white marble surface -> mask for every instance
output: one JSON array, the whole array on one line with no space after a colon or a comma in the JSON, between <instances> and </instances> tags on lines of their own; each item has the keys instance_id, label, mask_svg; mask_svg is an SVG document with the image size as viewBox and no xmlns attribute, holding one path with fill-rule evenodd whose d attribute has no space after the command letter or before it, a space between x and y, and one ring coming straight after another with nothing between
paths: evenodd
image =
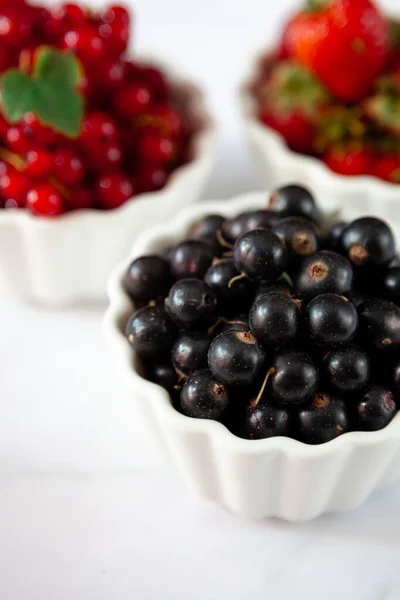
<instances>
[{"instance_id":1,"label":"white marble surface","mask_svg":"<svg viewBox=\"0 0 400 600\"><path fill-rule=\"evenodd\" d=\"M312 600L322 597L326 600L392 600L400 598L400 483L374 495L364 507L348 515L328 516L308 524L292 525L276 521L242 522L220 508L190 497L164 463L147 435L130 394L118 378L102 338L100 326L103 307L89 307L57 312L19 305L7 299L0 299L1 364L0 383L0 599L4 600L258 600L265 597L274 600ZM158 51L183 65L187 72L194 71L209 92L212 106L223 127L217 167L209 188L209 196L225 196L258 186L241 132L234 91L243 74L248 58L273 34L279 19L294 2L271 3L267 0L204 0L200 2L138 0L138 45L143 51ZM386 3L387 7L395 8L397 0Z\"/></svg>"}]
</instances>

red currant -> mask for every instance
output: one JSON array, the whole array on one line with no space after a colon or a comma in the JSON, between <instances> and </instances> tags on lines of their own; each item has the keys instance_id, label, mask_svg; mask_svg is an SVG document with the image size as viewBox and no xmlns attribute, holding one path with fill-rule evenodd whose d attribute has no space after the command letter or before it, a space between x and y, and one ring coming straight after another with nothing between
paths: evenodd
<instances>
[{"instance_id":1,"label":"red currant","mask_svg":"<svg viewBox=\"0 0 400 600\"><path fill-rule=\"evenodd\" d=\"M50 13L52 18L54 22L59 23L62 28L67 28L77 27L85 24L86 18L85 12L83 8L76 4L66 3L50 8Z\"/></svg>"},{"instance_id":2,"label":"red currant","mask_svg":"<svg viewBox=\"0 0 400 600\"><path fill-rule=\"evenodd\" d=\"M22 125L25 136L30 139L38 146L50 146L57 142L59 135L51 128L43 125L38 119L34 113L26 113L22 120Z\"/></svg>"},{"instance_id":3,"label":"red currant","mask_svg":"<svg viewBox=\"0 0 400 600\"><path fill-rule=\"evenodd\" d=\"M117 137L117 126L114 120L106 113L99 111L88 113L85 117L82 126L81 136L80 140L85 147L91 147L96 145L100 142L108 142L115 141Z\"/></svg>"},{"instance_id":4,"label":"red currant","mask_svg":"<svg viewBox=\"0 0 400 600\"><path fill-rule=\"evenodd\" d=\"M104 45L102 39L94 27L87 25L82 26L68 31L64 34L62 45L65 48L77 54L81 58L84 63L89 63L91 64L102 59L104 52Z\"/></svg>"},{"instance_id":5,"label":"red currant","mask_svg":"<svg viewBox=\"0 0 400 600\"><path fill-rule=\"evenodd\" d=\"M117 113L122 117L128 119L133 118L146 111L151 103L151 96L149 88L146 85L130 84L118 90L114 102Z\"/></svg>"},{"instance_id":6,"label":"red currant","mask_svg":"<svg viewBox=\"0 0 400 600\"><path fill-rule=\"evenodd\" d=\"M56 179L64 185L73 187L79 184L82 180L85 174L85 171L83 163L80 157L74 152L68 149L58 149L53 156L53 172Z\"/></svg>"},{"instance_id":7,"label":"red currant","mask_svg":"<svg viewBox=\"0 0 400 600\"><path fill-rule=\"evenodd\" d=\"M96 83L99 88L106 91L113 91L121 85L125 78L125 65L122 61L107 60L99 64L96 70Z\"/></svg>"},{"instance_id":8,"label":"red currant","mask_svg":"<svg viewBox=\"0 0 400 600\"><path fill-rule=\"evenodd\" d=\"M101 208L106 209L111 209L116 208L124 203L134 195L134 187L132 182L123 172L113 172L99 178L97 185L98 202Z\"/></svg>"},{"instance_id":9,"label":"red currant","mask_svg":"<svg viewBox=\"0 0 400 600\"><path fill-rule=\"evenodd\" d=\"M168 88L166 80L164 76L161 71L153 67L140 67L140 81L142 81L148 86L151 91L152 96L155 102L160 103L166 101L168 94Z\"/></svg>"},{"instance_id":10,"label":"red currant","mask_svg":"<svg viewBox=\"0 0 400 600\"><path fill-rule=\"evenodd\" d=\"M119 58L126 50L128 46L130 34L129 27L118 21L110 23L101 23L98 27L98 34L103 41L107 49L107 53L115 58Z\"/></svg>"},{"instance_id":11,"label":"red currant","mask_svg":"<svg viewBox=\"0 0 400 600\"><path fill-rule=\"evenodd\" d=\"M94 196L92 191L88 189L84 188L77 188L71 191L66 202L68 210L72 210L85 209L94 208Z\"/></svg>"},{"instance_id":12,"label":"red currant","mask_svg":"<svg viewBox=\"0 0 400 600\"><path fill-rule=\"evenodd\" d=\"M23 10L18 9L18 7L2 6L0 9L0 42L10 47L20 47L27 43L30 37L32 30L32 24L29 19L27 13Z\"/></svg>"},{"instance_id":13,"label":"red currant","mask_svg":"<svg viewBox=\"0 0 400 600\"><path fill-rule=\"evenodd\" d=\"M52 157L50 153L43 149L39 148L40 149L34 149L29 151L26 156L26 160L25 173L29 176L35 179L42 179L46 178L50 175L52 167Z\"/></svg>"},{"instance_id":14,"label":"red currant","mask_svg":"<svg viewBox=\"0 0 400 600\"><path fill-rule=\"evenodd\" d=\"M137 193L149 192L158 190L164 187L168 177L167 171L161 167L146 165L138 167L137 171L136 183L137 185Z\"/></svg>"},{"instance_id":15,"label":"red currant","mask_svg":"<svg viewBox=\"0 0 400 600\"><path fill-rule=\"evenodd\" d=\"M4 202L4 208L7 209L21 209L26 207L26 197L23 197L25 198L19 200L13 199L6 199Z\"/></svg>"},{"instance_id":16,"label":"red currant","mask_svg":"<svg viewBox=\"0 0 400 600\"><path fill-rule=\"evenodd\" d=\"M165 105L153 107L147 119L150 127L154 128L161 136L171 139L177 139L183 135L185 126L183 118L178 111L166 104Z\"/></svg>"},{"instance_id":17,"label":"red currant","mask_svg":"<svg viewBox=\"0 0 400 600\"><path fill-rule=\"evenodd\" d=\"M26 207L34 214L44 216L55 216L60 214L64 211L62 196L58 189L53 185L44 181L43 183L39 183L28 191Z\"/></svg>"},{"instance_id":18,"label":"red currant","mask_svg":"<svg viewBox=\"0 0 400 600\"><path fill-rule=\"evenodd\" d=\"M150 163L163 164L173 157L175 149L174 144L168 139L155 134L148 134L141 138L138 143L138 154L142 160L150 162Z\"/></svg>"},{"instance_id":19,"label":"red currant","mask_svg":"<svg viewBox=\"0 0 400 600\"><path fill-rule=\"evenodd\" d=\"M105 8L105 9L101 11L100 16L101 20L105 23L109 23L118 22L122 24L126 27L129 27L130 23L130 16L129 12L126 8L122 6L115 5L113 6L109 6Z\"/></svg>"},{"instance_id":20,"label":"red currant","mask_svg":"<svg viewBox=\"0 0 400 600\"><path fill-rule=\"evenodd\" d=\"M92 148L90 152L87 156L87 159L90 163L93 170L98 171L105 170L109 171L120 164L122 159L122 153L120 147L114 143L108 144L100 144Z\"/></svg>"},{"instance_id":21,"label":"red currant","mask_svg":"<svg viewBox=\"0 0 400 600\"><path fill-rule=\"evenodd\" d=\"M18 202L24 202L30 185L29 179L22 173L16 170L8 170L7 173L0 178L0 189L4 198L17 201Z\"/></svg>"},{"instance_id":22,"label":"red currant","mask_svg":"<svg viewBox=\"0 0 400 600\"><path fill-rule=\"evenodd\" d=\"M0 72L2 72L12 66L12 55L10 51L7 47L1 45L0 50Z\"/></svg>"},{"instance_id":23,"label":"red currant","mask_svg":"<svg viewBox=\"0 0 400 600\"><path fill-rule=\"evenodd\" d=\"M15 125L9 127L6 133L5 142L7 146L11 151L15 153L24 155L28 152L31 147L31 141L25 134L23 128L19 125Z\"/></svg>"}]
</instances>

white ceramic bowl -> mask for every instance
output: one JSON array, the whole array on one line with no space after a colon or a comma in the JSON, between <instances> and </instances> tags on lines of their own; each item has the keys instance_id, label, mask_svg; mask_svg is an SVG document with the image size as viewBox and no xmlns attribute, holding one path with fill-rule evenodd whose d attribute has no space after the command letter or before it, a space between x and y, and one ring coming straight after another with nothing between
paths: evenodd
<instances>
[{"instance_id":1,"label":"white ceramic bowl","mask_svg":"<svg viewBox=\"0 0 400 600\"><path fill-rule=\"evenodd\" d=\"M323 208L326 195L333 196L338 207L350 206L354 215L373 213L384 219L394 218L400 222L400 185L392 184L370 176L345 177L330 170L320 159L297 153L289 149L284 139L279 133L260 122L257 116L257 103L252 91L260 75L261 65L265 65L268 61L268 54L256 59L254 70L241 89L240 93L245 129L260 176L267 188L271 189L290 183L297 183L312 189L319 198Z\"/></svg>"},{"instance_id":2,"label":"white ceramic bowl","mask_svg":"<svg viewBox=\"0 0 400 600\"><path fill-rule=\"evenodd\" d=\"M162 70L166 73L176 96L183 102L190 118L194 120L197 130L193 144L193 160L173 173L164 189L154 192L139 194L119 208L110 211L90 210L75 211L52 219L34 216L23 210L0 210L0 293L11 293L24 299L49 305L63 305L81 301L94 301L105 299L107 280L112 269L128 252L134 241L147 227L164 222L175 215L183 207L198 200L202 193L213 162L216 132L214 124L206 111L203 96L196 87L170 72L165 66L161 65ZM155 61L146 59L146 63L160 65Z\"/></svg>"},{"instance_id":3,"label":"white ceramic bowl","mask_svg":"<svg viewBox=\"0 0 400 600\"><path fill-rule=\"evenodd\" d=\"M257 441L240 439L232 434L219 422L184 417L172 407L168 394L164 389L142 378L138 372L139 364L124 336L125 325L134 309L122 286L123 276L132 259L140 255L156 252L183 238L190 224L206 214L215 213L230 216L251 208L263 208L266 204L266 193L253 193L241 196L231 201L217 201L202 203L187 209L171 224L151 229L138 240L127 259L117 266L109 282L110 305L104 319L105 334L116 360L132 390L132 398L140 405L163 452L174 464L190 489L205 498L221 504L238 515L254 518L274 516L293 521L307 520L328 512L343 511L357 507L376 489L392 482L400 475L400 413L388 427L378 432L351 432L323 445L310 446L288 438L280 437Z\"/></svg>"}]
</instances>

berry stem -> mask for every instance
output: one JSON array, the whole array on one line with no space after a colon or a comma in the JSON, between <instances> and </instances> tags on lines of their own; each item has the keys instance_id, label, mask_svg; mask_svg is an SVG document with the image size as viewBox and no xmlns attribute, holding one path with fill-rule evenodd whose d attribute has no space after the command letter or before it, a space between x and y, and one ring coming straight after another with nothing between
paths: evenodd
<instances>
[{"instance_id":1,"label":"berry stem","mask_svg":"<svg viewBox=\"0 0 400 600\"><path fill-rule=\"evenodd\" d=\"M233 250L234 246L226 241L223 237L222 233L219 229L216 234L217 239L220 245L225 248L228 248L229 250Z\"/></svg>"},{"instance_id":2,"label":"berry stem","mask_svg":"<svg viewBox=\"0 0 400 600\"><path fill-rule=\"evenodd\" d=\"M259 392L257 396L254 400L250 402L250 408L254 408L257 407L258 403L259 403L263 395L270 376L275 373L275 369L276 368L272 367L267 372L262 385Z\"/></svg>"},{"instance_id":3,"label":"berry stem","mask_svg":"<svg viewBox=\"0 0 400 600\"><path fill-rule=\"evenodd\" d=\"M228 288L231 288L234 282L242 279L246 278L245 272L240 274L234 277L230 280L228 284Z\"/></svg>"},{"instance_id":4,"label":"berry stem","mask_svg":"<svg viewBox=\"0 0 400 600\"><path fill-rule=\"evenodd\" d=\"M25 168L25 162L22 157L0 146L0 159L9 164L13 166L17 170L22 172Z\"/></svg>"}]
</instances>

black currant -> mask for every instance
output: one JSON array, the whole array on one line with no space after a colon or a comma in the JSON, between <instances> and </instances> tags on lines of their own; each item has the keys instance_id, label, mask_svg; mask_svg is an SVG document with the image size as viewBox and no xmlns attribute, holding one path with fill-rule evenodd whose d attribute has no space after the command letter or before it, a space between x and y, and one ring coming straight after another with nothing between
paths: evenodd
<instances>
[{"instance_id":1,"label":"black currant","mask_svg":"<svg viewBox=\"0 0 400 600\"><path fill-rule=\"evenodd\" d=\"M341 237L345 228L346 228L348 223L343 221L340 221L333 224L328 230L323 237L323 247L332 251L340 252L341 246Z\"/></svg>"},{"instance_id":2,"label":"black currant","mask_svg":"<svg viewBox=\"0 0 400 600\"><path fill-rule=\"evenodd\" d=\"M323 365L327 383L334 388L342 392L353 392L361 389L368 383L370 372L370 362L367 354L360 348L354 345L350 345L343 348L334 349L324 356Z\"/></svg>"},{"instance_id":3,"label":"black currant","mask_svg":"<svg viewBox=\"0 0 400 600\"><path fill-rule=\"evenodd\" d=\"M211 214L199 220L193 224L190 228L188 232L188 238L197 239L206 239L214 238L221 229L225 219L221 215L215 214Z\"/></svg>"},{"instance_id":4,"label":"black currant","mask_svg":"<svg viewBox=\"0 0 400 600\"><path fill-rule=\"evenodd\" d=\"M390 262L395 257L395 240L392 232L388 225L379 219L372 217L362 217L349 224L344 230L341 237L341 246L345 254L352 263L359 267L364 266L381 266Z\"/></svg>"},{"instance_id":5,"label":"black currant","mask_svg":"<svg viewBox=\"0 0 400 600\"><path fill-rule=\"evenodd\" d=\"M284 241L290 258L301 258L314 253L318 250L319 244L319 232L317 226L309 220L299 217L287 217L278 222L273 231Z\"/></svg>"},{"instance_id":6,"label":"black currant","mask_svg":"<svg viewBox=\"0 0 400 600\"><path fill-rule=\"evenodd\" d=\"M203 281L198 279L182 279L173 285L165 302L166 308L174 321L180 326L189 329L200 329L209 323L215 315L217 304L217 299L215 294L211 288Z\"/></svg>"},{"instance_id":7,"label":"black currant","mask_svg":"<svg viewBox=\"0 0 400 600\"><path fill-rule=\"evenodd\" d=\"M124 278L124 287L127 292L133 301L146 303L152 300L163 298L167 295L172 282L168 261L161 257L154 255L140 257L133 261L129 267Z\"/></svg>"},{"instance_id":8,"label":"black currant","mask_svg":"<svg viewBox=\"0 0 400 600\"><path fill-rule=\"evenodd\" d=\"M345 297L335 294L321 294L313 299L306 307L306 320L311 338L318 344L324 346L337 346L351 341L356 332L358 324L358 318L357 311L353 304Z\"/></svg>"},{"instance_id":9,"label":"black currant","mask_svg":"<svg viewBox=\"0 0 400 600\"><path fill-rule=\"evenodd\" d=\"M400 308L392 302L383 299L369 298L358 308L360 324L360 334L367 344L379 350L390 350L400 345Z\"/></svg>"},{"instance_id":10,"label":"black currant","mask_svg":"<svg viewBox=\"0 0 400 600\"><path fill-rule=\"evenodd\" d=\"M222 236L229 243L234 244L243 234L258 228L262 228L269 229L277 223L278 218L275 212L267 210L259 210L257 211L250 211L242 213L235 217L224 222L221 229Z\"/></svg>"},{"instance_id":11,"label":"black currant","mask_svg":"<svg viewBox=\"0 0 400 600\"><path fill-rule=\"evenodd\" d=\"M328 251L321 251L303 259L299 265L292 273L292 277L296 294L299 298L310 299L321 294L328 293L333 293L341 295L347 295L351 291L353 284L353 270L349 261L344 257L334 252Z\"/></svg>"},{"instance_id":12,"label":"black currant","mask_svg":"<svg viewBox=\"0 0 400 600\"><path fill-rule=\"evenodd\" d=\"M256 229L241 236L235 244L233 257L235 266L238 271L245 274L250 280L261 282L274 282L282 273L287 265L288 257L286 248L276 234L271 231L263 229Z\"/></svg>"},{"instance_id":13,"label":"black currant","mask_svg":"<svg viewBox=\"0 0 400 600\"><path fill-rule=\"evenodd\" d=\"M396 392L400 394L400 359L397 359L394 365L393 369L392 380L395 387Z\"/></svg>"},{"instance_id":14,"label":"black currant","mask_svg":"<svg viewBox=\"0 0 400 600\"><path fill-rule=\"evenodd\" d=\"M277 407L262 399L255 405L250 403L245 416L245 430L246 436L250 439L261 439L279 436L292 436L292 415L287 407Z\"/></svg>"},{"instance_id":15,"label":"black currant","mask_svg":"<svg viewBox=\"0 0 400 600\"><path fill-rule=\"evenodd\" d=\"M207 367L207 357L208 351L211 341L211 336L206 332L196 332L186 331L179 334L171 350L171 357L173 365L180 378L187 378L194 372L200 369Z\"/></svg>"},{"instance_id":16,"label":"black currant","mask_svg":"<svg viewBox=\"0 0 400 600\"><path fill-rule=\"evenodd\" d=\"M132 315L127 324L126 331L126 336L133 349L141 356L151 358L164 355L171 347L177 335L177 328L171 320L161 304L154 306L147 306L139 310Z\"/></svg>"},{"instance_id":17,"label":"black currant","mask_svg":"<svg viewBox=\"0 0 400 600\"><path fill-rule=\"evenodd\" d=\"M261 346L250 332L227 330L216 337L211 344L208 355L208 365L216 378L226 384L251 385L264 367L266 359L265 352Z\"/></svg>"},{"instance_id":18,"label":"black currant","mask_svg":"<svg viewBox=\"0 0 400 600\"><path fill-rule=\"evenodd\" d=\"M243 309L248 310L252 297L254 296L255 286L248 278L238 278L239 274L232 259L221 259L214 262L205 274L204 280L214 291L217 296L220 315L223 312L237 312Z\"/></svg>"},{"instance_id":19,"label":"black currant","mask_svg":"<svg viewBox=\"0 0 400 600\"><path fill-rule=\"evenodd\" d=\"M388 268L395 268L400 267L400 255L398 254L396 254L392 260L388 263Z\"/></svg>"},{"instance_id":20,"label":"black currant","mask_svg":"<svg viewBox=\"0 0 400 600\"><path fill-rule=\"evenodd\" d=\"M218 420L226 409L229 402L229 395L227 387L215 378L209 369L203 369L194 373L185 384L182 390L180 400L181 409L184 414L191 417Z\"/></svg>"},{"instance_id":21,"label":"black currant","mask_svg":"<svg viewBox=\"0 0 400 600\"><path fill-rule=\"evenodd\" d=\"M261 296L255 301L250 311L249 320L250 330L258 341L263 345L284 346L295 338L298 332L300 323L300 311L295 301L285 293L273 292Z\"/></svg>"},{"instance_id":22,"label":"black currant","mask_svg":"<svg viewBox=\"0 0 400 600\"><path fill-rule=\"evenodd\" d=\"M202 279L204 275L211 264L214 255L212 247L207 242L199 240L187 240L176 245L170 252L169 261L170 259L170 267L172 275L175 280L190 278L195 278Z\"/></svg>"},{"instance_id":23,"label":"black currant","mask_svg":"<svg viewBox=\"0 0 400 600\"><path fill-rule=\"evenodd\" d=\"M316 391L319 381L319 371L309 355L303 351L290 350L280 353L276 356L272 364L270 371L269 383L272 396L278 401L284 404L299 404L304 402L310 398Z\"/></svg>"},{"instance_id":24,"label":"black currant","mask_svg":"<svg viewBox=\"0 0 400 600\"><path fill-rule=\"evenodd\" d=\"M292 298L295 298L295 293L291 285L286 281L280 279L273 284L263 284L259 286L256 292L254 298L254 302L261 296L268 293L275 292L283 293L287 295Z\"/></svg>"},{"instance_id":25,"label":"black currant","mask_svg":"<svg viewBox=\"0 0 400 600\"><path fill-rule=\"evenodd\" d=\"M394 267L387 270L383 276L382 287L382 291L385 296L389 299L397 303L400 303L400 267Z\"/></svg>"},{"instance_id":26,"label":"black currant","mask_svg":"<svg viewBox=\"0 0 400 600\"><path fill-rule=\"evenodd\" d=\"M242 331L246 332L249 331L249 324L247 315L235 315L228 319L224 319L221 324L222 326L222 332L230 330L231 331Z\"/></svg>"},{"instance_id":27,"label":"black currant","mask_svg":"<svg viewBox=\"0 0 400 600\"><path fill-rule=\"evenodd\" d=\"M298 418L299 422L299 440L309 444L320 444L325 443L349 431L350 424L345 403L341 399L319 391L313 398L309 406L302 407L299 412Z\"/></svg>"},{"instance_id":28,"label":"black currant","mask_svg":"<svg viewBox=\"0 0 400 600\"><path fill-rule=\"evenodd\" d=\"M364 392L357 400L353 408L354 414L355 428L368 431L378 430L387 426L397 412L397 408L392 391L384 386L378 385L374 385Z\"/></svg>"},{"instance_id":29,"label":"black currant","mask_svg":"<svg viewBox=\"0 0 400 600\"><path fill-rule=\"evenodd\" d=\"M297 217L302 217L317 223L320 219L320 214L312 194L304 187L297 185L288 185L278 189L274 192L272 194L269 201L269 208L279 213L281 217L286 217L290 216Z\"/></svg>"},{"instance_id":30,"label":"black currant","mask_svg":"<svg viewBox=\"0 0 400 600\"><path fill-rule=\"evenodd\" d=\"M145 368L146 374L146 378L154 383L159 385L164 388L171 393L173 392L175 388L178 384L178 379L177 374L174 367L171 363L160 363L162 364L156 363L151 363L147 364Z\"/></svg>"}]
</instances>

